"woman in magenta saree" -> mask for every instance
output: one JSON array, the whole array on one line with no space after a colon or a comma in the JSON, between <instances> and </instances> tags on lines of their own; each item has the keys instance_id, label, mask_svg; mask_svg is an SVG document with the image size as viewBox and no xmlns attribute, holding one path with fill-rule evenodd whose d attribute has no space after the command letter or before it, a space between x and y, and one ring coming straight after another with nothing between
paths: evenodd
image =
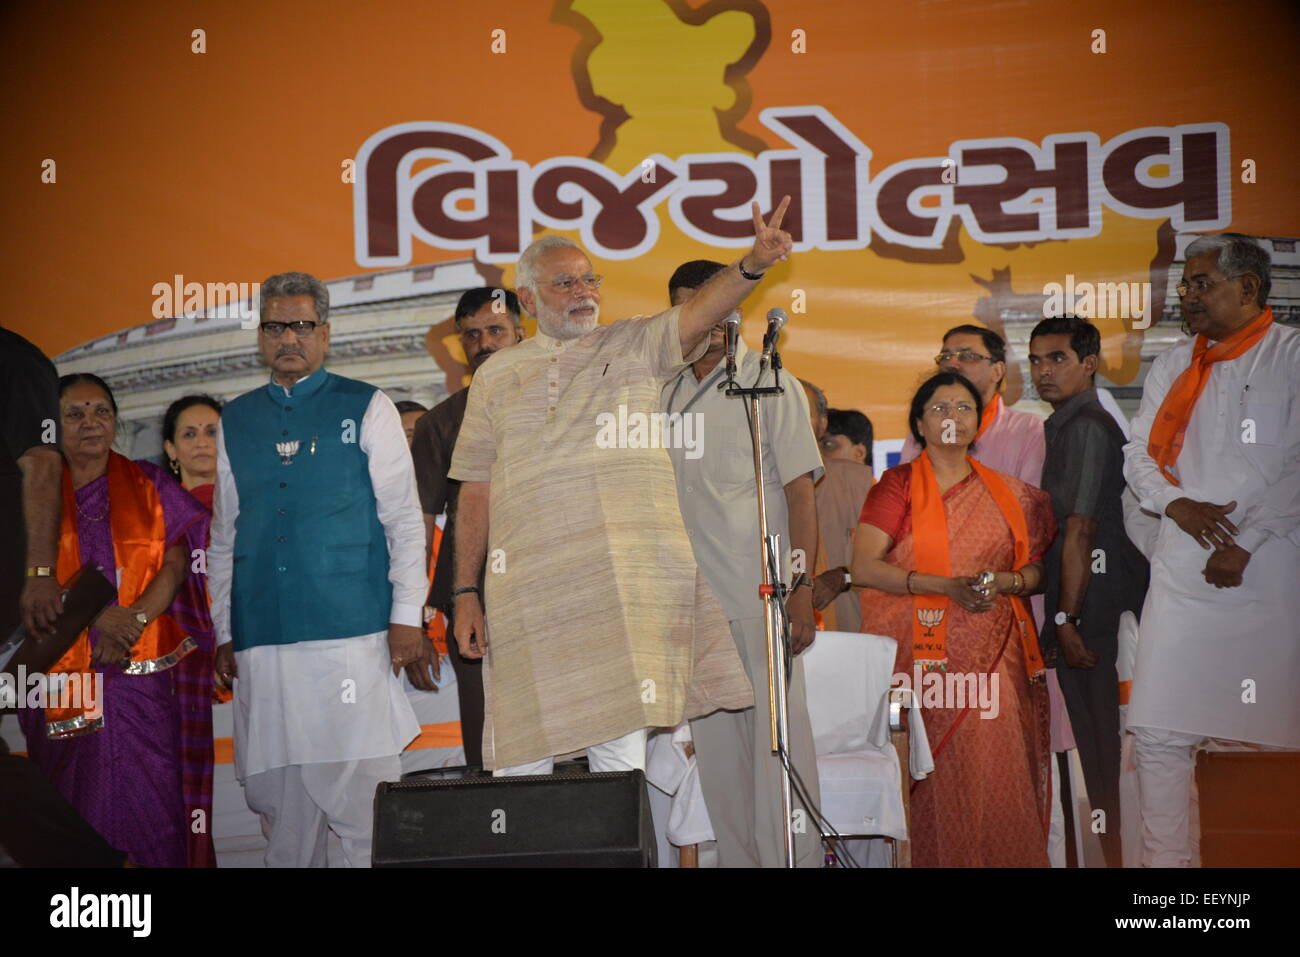
<instances>
[{"instance_id":1,"label":"woman in magenta saree","mask_svg":"<svg viewBox=\"0 0 1300 957\"><path fill-rule=\"evenodd\" d=\"M229 689L223 688L214 694L215 639L207 627L195 633L200 645L180 662L176 670L176 691L182 710L182 753L185 796L189 817L211 822L212 814L214 747L212 723L213 700L230 700ZM163 419L163 447L172 473L183 488L202 504L207 513L202 524L204 541L191 540L191 548L207 549L216 467L216 447L221 405L210 396L197 394L180 397L169 406ZM209 827L198 833L190 832L190 867L216 866L215 852ZM190 597L176 596L188 608L201 608L205 617L209 608L204 574L192 575L186 584Z\"/></svg>"},{"instance_id":2,"label":"woman in magenta saree","mask_svg":"<svg viewBox=\"0 0 1300 957\"><path fill-rule=\"evenodd\" d=\"M26 710L20 715L32 760L93 828L134 863L155 868L212 864L210 814L194 815L184 789L183 747L189 723L177 689L178 664L214 642L202 577L189 573L194 556L203 550L209 518L205 509L160 469L147 462L133 463L110 450L116 431L116 406L106 385L92 376L67 376L60 382L65 460L63 529L60 535L59 578L88 562L118 581L119 599L107 608L53 670L103 676L103 693L98 708Z\"/></svg>"},{"instance_id":3,"label":"woman in magenta saree","mask_svg":"<svg viewBox=\"0 0 1300 957\"><path fill-rule=\"evenodd\" d=\"M1042 589L1041 557L1057 531L1046 493L981 465L967 455L981 418L978 391L955 373L940 373L923 384L912 404L912 430L925 450L916 461L888 470L867 497L855 538L853 581L862 584L863 631L898 639L896 671L918 695L936 769L911 790L911 843L915 867L1046 867L1050 799L1048 713L1036 633L1021 598Z\"/></svg>"}]
</instances>

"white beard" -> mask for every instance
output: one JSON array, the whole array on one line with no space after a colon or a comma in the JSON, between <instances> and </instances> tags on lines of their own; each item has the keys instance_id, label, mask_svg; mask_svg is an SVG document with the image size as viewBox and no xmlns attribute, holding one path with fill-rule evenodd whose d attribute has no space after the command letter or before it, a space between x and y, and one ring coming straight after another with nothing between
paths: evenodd
<instances>
[{"instance_id":1,"label":"white beard","mask_svg":"<svg viewBox=\"0 0 1300 957\"><path fill-rule=\"evenodd\" d=\"M566 310L553 310L538 302L536 316L539 328L543 333L555 339L570 340L579 338L587 334L597 326L599 318L599 305L595 300L587 299L571 306ZM578 318L572 316L570 311L588 307L592 308L593 312L591 316Z\"/></svg>"}]
</instances>

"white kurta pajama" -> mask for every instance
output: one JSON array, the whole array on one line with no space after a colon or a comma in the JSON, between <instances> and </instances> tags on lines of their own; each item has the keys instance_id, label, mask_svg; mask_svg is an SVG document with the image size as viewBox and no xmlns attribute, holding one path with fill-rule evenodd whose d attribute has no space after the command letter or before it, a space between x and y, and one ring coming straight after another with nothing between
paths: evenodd
<instances>
[{"instance_id":1,"label":"white kurta pajama","mask_svg":"<svg viewBox=\"0 0 1300 957\"><path fill-rule=\"evenodd\" d=\"M401 778L399 752L419 734L419 724L392 669L386 631L348 638L251 647L236 654L237 677L234 683L235 767L250 807L261 815L268 842L267 866L325 866L326 827L337 831L349 866L369 866L374 794L377 783ZM393 587L390 622L419 627L425 590L424 531L409 452L395 405L381 392L375 391L361 424L357 441L368 458L368 468L389 554L389 579ZM231 642L232 559L239 500L222 433L218 441L218 465L208 569L213 620L219 645Z\"/></svg>"},{"instance_id":2,"label":"white kurta pajama","mask_svg":"<svg viewBox=\"0 0 1300 957\"><path fill-rule=\"evenodd\" d=\"M1127 727L1135 731L1144 825L1144 864L1185 865L1191 859L1186 820L1194 741L1216 738L1291 749L1300 748L1300 576L1300 331L1273 323L1259 343L1235 359L1215 363L1187 427L1184 446L1172 470L1182 485L1173 485L1163 477L1147 451L1152 423L1172 383L1190 364L1193 341L1177 344L1155 360L1147 377L1140 411L1132 426L1132 440L1125 448L1125 477L1145 509L1162 517L1151 563L1151 582L1142 616ZM1203 571L1210 554L1163 513L1170 502L1181 497L1218 504L1238 503L1229 518L1240 530L1235 543L1252 554L1240 587L1219 589L1204 580Z\"/></svg>"}]
</instances>

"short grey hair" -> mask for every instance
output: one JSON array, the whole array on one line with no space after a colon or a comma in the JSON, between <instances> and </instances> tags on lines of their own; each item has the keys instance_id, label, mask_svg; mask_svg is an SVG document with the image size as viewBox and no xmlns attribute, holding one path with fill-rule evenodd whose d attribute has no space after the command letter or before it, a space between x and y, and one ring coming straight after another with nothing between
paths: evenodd
<instances>
[{"instance_id":1,"label":"short grey hair","mask_svg":"<svg viewBox=\"0 0 1300 957\"><path fill-rule=\"evenodd\" d=\"M1249 274L1255 275L1259 279L1258 304L1262 307L1266 305L1271 287L1271 255L1255 238L1237 233L1201 235L1187 247L1185 255L1186 260L1209 253L1217 253L1217 268L1230 280Z\"/></svg>"},{"instance_id":2,"label":"short grey hair","mask_svg":"<svg viewBox=\"0 0 1300 957\"><path fill-rule=\"evenodd\" d=\"M572 248L582 252L581 247L568 238L558 235L548 235L534 241L525 249L516 265L515 288L519 290L525 288L534 288L538 280L537 271L537 262L543 254L550 250L560 248Z\"/></svg>"},{"instance_id":3,"label":"short grey hair","mask_svg":"<svg viewBox=\"0 0 1300 957\"><path fill-rule=\"evenodd\" d=\"M260 288L260 317L264 322L267 302L272 299L307 295L312 297L318 321L323 323L328 321L330 301L328 289L322 281L311 275L303 272L286 272L271 276L262 282Z\"/></svg>"}]
</instances>

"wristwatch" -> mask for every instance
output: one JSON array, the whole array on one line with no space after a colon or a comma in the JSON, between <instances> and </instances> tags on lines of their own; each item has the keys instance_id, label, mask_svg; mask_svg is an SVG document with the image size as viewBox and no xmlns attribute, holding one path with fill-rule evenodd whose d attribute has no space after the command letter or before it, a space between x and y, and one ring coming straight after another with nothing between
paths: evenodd
<instances>
[{"instance_id":1,"label":"wristwatch","mask_svg":"<svg viewBox=\"0 0 1300 957\"><path fill-rule=\"evenodd\" d=\"M28 566L26 569L26 577L53 577L54 572L52 566L44 565Z\"/></svg>"},{"instance_id":2,"label":"wristwatch","mask_svg":"<svg viewBox=\"0 0 1300 957\"><path fill-rule=\"evenodd\" d=\"M137 621L143 626L147 626L149 622L149 616L144 612L137 612L134 616Z\"/></svg>"},{"instance_id":3,"label":"wristwatch","mask_svg":"<svg viewBox=\"0 0 1300 957\"><path fill-rule=\"evenodd\" d=\"M1081 625L1081 618L1075 615L1071 615L1059 610L1054 619L1054 623L1058 626L1068 624L1077 627Z\"/></svg>"}]
</instances>

